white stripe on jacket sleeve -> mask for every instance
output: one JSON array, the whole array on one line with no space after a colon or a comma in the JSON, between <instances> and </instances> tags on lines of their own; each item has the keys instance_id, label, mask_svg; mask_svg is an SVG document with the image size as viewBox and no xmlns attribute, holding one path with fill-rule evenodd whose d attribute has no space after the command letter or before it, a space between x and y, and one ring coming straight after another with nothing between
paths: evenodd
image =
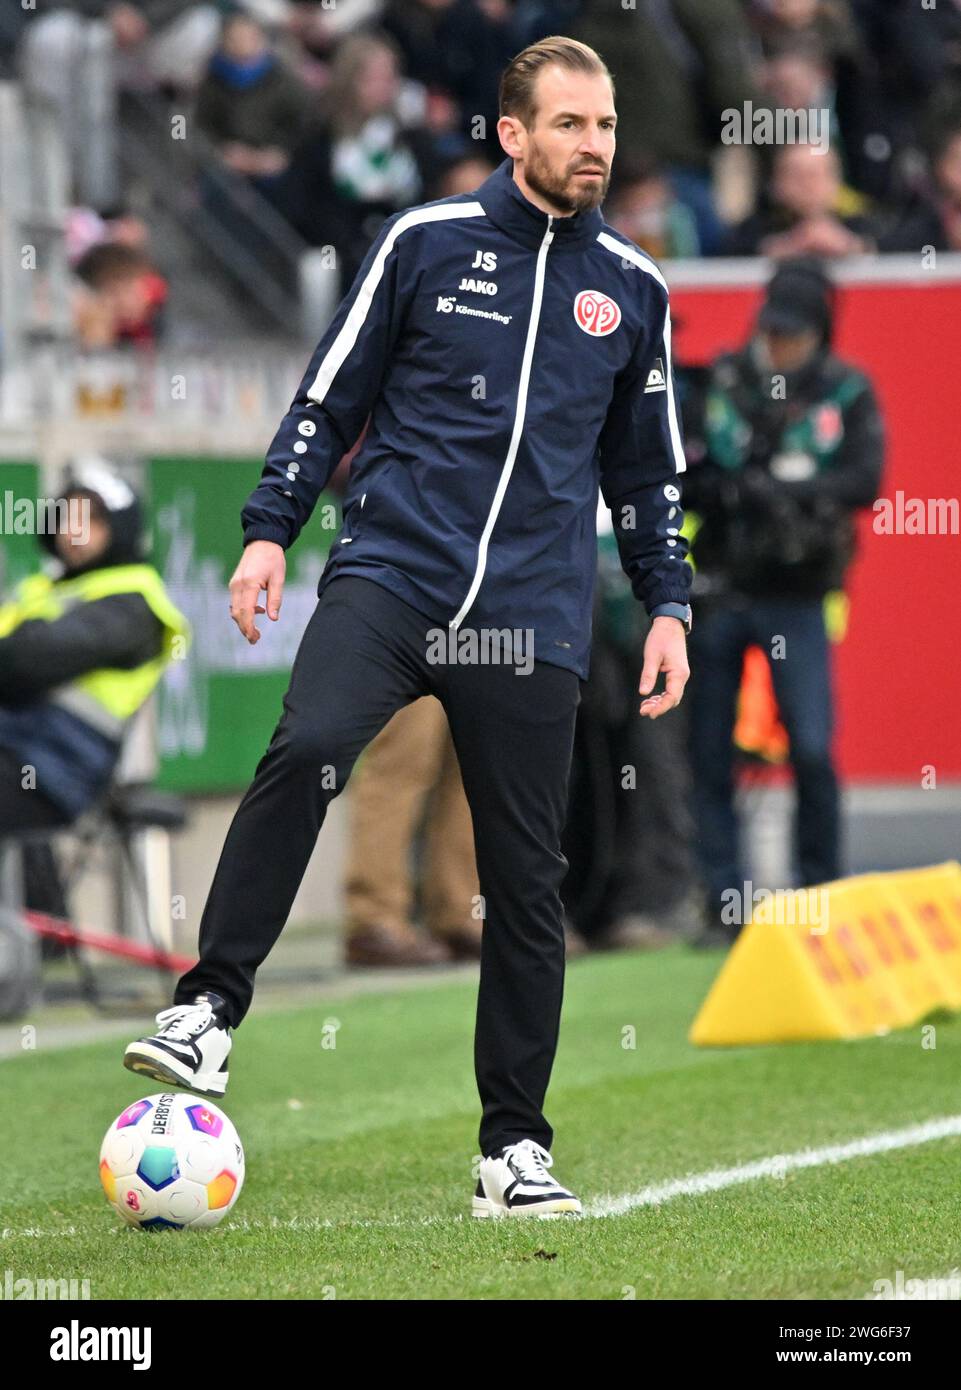
<instances>
[{"instance_id":1,"label":"white stripe on jacket sleeve","mask_svg":"<svg viewBox=\"0 0 961 1390\"><path fill-rule=\"evenodd\" d=\"M671 351L671 332L670 305L668 297L662 333L666 369L668 377L667 406L669 427L676 473L686 472L686 461L678 423ZM629 262L650 276L669 294L667 283L657 266L652 262L637 248L619 241L608 233L602 231L597 238L598 242L621 259Z\"/></svg>"},{"instance_id":2,"label":"white stripe on jacket sleeve","mask_svg":"<svg viewBox=\"0 0 961 1390\"><path fill-rule=\"evenodd\" d=\"M375 295L383 277L386 262L398 238L412 227L426 223L484 215L484 209L479 202L446 204L412 209L397 220L386 237L360 288L341 329L321 363L315 378L307 392L308 398L319 405L323 402L339 370L353 349L365 322Z\"/></svg>"}]
</instances>

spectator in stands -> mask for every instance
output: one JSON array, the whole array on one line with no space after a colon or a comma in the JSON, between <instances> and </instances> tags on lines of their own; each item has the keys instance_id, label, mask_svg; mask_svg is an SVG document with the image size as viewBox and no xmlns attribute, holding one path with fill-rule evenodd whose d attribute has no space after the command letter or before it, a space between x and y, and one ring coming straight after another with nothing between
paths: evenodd
<instances>
[{"instance_id":1,"label":"spectator in stands","mask_svg":"<svg viewBox=\"0 0 961 1390\"><path fill-rule=\"evenodd\" d=\"M120 195L117 110L120 91L191 90L197 83L216 42L220 16L213 4L199 4L194 0L142 0L104 5L101 0L55 0L48 13L33 14L24 30L20 64L27 93L42 100L54 112L70 154L74 197L104 213L118 202Z\"/></svg>"},{"instance_id":2,"label":"spectator in stands","mask_svg":"<svg viewBox=\"0 0 961 1390\"><path fill-rule=\"evenodd\" d=\"M394 39L402 56L407 75L425 88L431 101L445 106L461 139L484 140L488 146L487 153L499 164L502 153L496 136L499 75L513 54L510 7L500 0L400 0L389 0L382 21L383 30ZM483 121L480 136L475 126L478 116Z\"/></svg>"},{"instance_id":3,"label":"spectator in stands","mask_svg":"<svg viewBox=\"0 0 961 1390\"><path fill-rule=\"evenodd\" d=\"M218 49L214 54L198 92L195 116L199 129L216 147L220 158L228 168L256 182L279 175L288 167L291 153L307 129L308 94L298 79L278 60L261 25L246 15L236 14L226 20Z\"/></svg>"},{"instance_id":4,"label":"spectator in stands","mask_svg":"<svg viewBox=\"0 0 961 1390\"><path fill-rule=\"evenodd\" d=\"M782 48L766 61L763 67L761 83L768 104L773 110L781 109L795 111L830 110L833 104L833 72L831 64L821 49L806 43Z\"/></svg>"},{"instance_id":5,"label":"spectator in stands","mask_svg":"<svg viewBox=\"0 0 961 1390\"><path fill-rule=\"evenodd\" d=\"M74 269L83 256L94 246L107 242L124 245L147 254L150 237L149 229L143 219L128 209L119 206L108 219L102 217L89 208L75 205L67 211L64 226L64 237L68 261Z\"/></svg>"},{"instance_id":6,"label":"spectator in stands","mask_svg":"<svg viewBox=\"0 0 961 1390\"><path fill-rule=\"evenodd\" d=\"M886 63L893 71L892 76L904 73L919 117L917 124L922 147L931 147L946 126L961 124L961 0L941 0L935 7L929 4L918 7L909 0L891 0L893 26L891 30Z\"/></svg>"},{"instance_id":7,"label":"spectator in stands","mask_svg":"<svg viewBox=\"0 0 961 1390\"><path fill-rule=\"evenodd\" d=\"M755 0L754 19L767 59L768 86L773 104L796 109L827 106L832 112L832 139L841 151L846 176L856 188L881 199L888 193L895 171L891 123L885 110L878 62L847 0ZM806 74L800 68L805 59L815 70Z\"/></svg>"},{"instance_id":8,"label":"spectator in stands","mask_svg":"<svg viewBox=\"0 0 961 1390\"><path fill-rule=\"evenodd\" d=\"M429 166L429 148L423 132L406 129L396 111L400 85L399 57L392 42L380 34L359 34L348 37L337 51L328 86L321 99L321 123L296 149L288 171L275 182L269 195L275 206L311 247L331 245L336 249L343 286L349 285L386 216L417 201L425 184L422 166Z\"/></svg>"},{"instance_id":9,"label":"spectator in stands","mask_svg":"<svg viewBox=\"0 0 961 1390\"><path fill-rule=\"evenodd\" d=\"M834 109L834 72L823 51L816 42L798 40L795 44L782 46L762 64L760 82L765 108L773 112L796 112L807 122L814 118L818 125L810 131L810 139L827 139L835 149L840 149L840 135ZM756 158L756 167L763 187L771 181L778 144L751 146Z\"/></svg>"},{"instance_id":10,"label":"spectator in stands","mask_svg":"<svg viewBox=\"0 0 961 1390\"><path fill-rule=\"evenodd\" d=\"M655 259L693 257L700 254L697 225L690 208L677 197L668 178L653 160L634 159L619 157L616 180L605 206L605 213L609 223Z\"/></svg>"},{"instance_id":11,"label":"spectator in stands","mask_svg":"<svg viewBox=\"0 0 961 1390\"><path fill-rule=\"evenodd\" d=\"M87 349L111 348L129 344L144 347L155 343L161 329L161 312L167 296L167 286L144 251L115 241L94 245L74 266L79 285L74 304L74 323L80 345Z\"/></svg>"},{"instance_id":12,"label":"spectator in stands","mask_svg":"<svg viewBox=\"0 0 961 1390\"><path fill-rule=\"evenodd\" d=\"M954 0L927 7L914 0L849 0L863 42L859 67L861 86L857 112L846 109L843 81L839 92L838 109L845 140L846 166L857 187L879 200L894 203L903 202L905 185L912 190L926 150L943 119L943 112L931 125L925 116L934 92L943 91L942 80L947 78L961 46L961 6Z\"/></svg>"},{"instance_id":13,"label":"spectator in stands","mask_svg":"<svg viewBox=\"0 0 961 1390\"><path fill-rule=\"evenodd\" d=\"M17 74L17 55L27 25L35 22L35 15L21 4L0 6L0 81L16 80Z\"/></svg>"},{"instance_id":14,"label":"spectator in stands","mask_svg":"<svg viewBox=\"0 0 961 1390\"><path fill-rule=\"evenodd\" d=\"M178 92L195 91L218 39L222 3L200 3L196 0L138 0L134 3L88 4L88 0L81 0L87 7L106 12L115 42L117 79L122 89L156 90L161 88Z\"/></svg>"},{"instance_id":15,"label":"spectator in stands","mask_svg":"<svg viewBox=\"0 0 961 1390\"><path fill-rule=\"evenodd\" d=\"M724 254L745 256L760 255L775 259L809 256L833 258L866 253L874 248L872 223L864 211L864 200L843 184L839 157L833 149L823 150L799 144L777 146L770 183L762 208L730 231L724 247Z\"/></svg>"},{"instance_id":16,"label":"spectator in stands","mask_svg":"<svg viewBox=\"0 0 961 1390\"><path fill-rule=\"evenodd\" d=\"M784 49L795 49L798 40L810 40L823 53L829 65L857 57L861 47L860 36L846 0L753 0L752 19L766 55L775 55Z\"/></svg>"},{"instance_id":17,"label":"spectator in stands","mask_svg":"<svg viewBox=\"0 0 961 1390\"><path fill-rule=\"evenodd\" d=\"M548 36L568 34L580 17L585 0L515 0L510 20L511 49L516 53Z\"/></svg>"},{"instance_id":18,"label":"spectator in stands","mask_svg":"<svg viewBox=\"0 0 961 1390\"><path fill-rule=\"evenodd\" d=\"M495 166L483 156L479 154L469 154L452 162L443 168L431 187L431 197L439 199L475 191L493 172Z\"/></svg>"},{"instance_id":19,"label":"spectator in stands","mask_svg":"<svg viewBox=\"0 0 961 1390\"><path fill-rule=\"evenodd\" d=\"M737 0L674 0L627 9L603 0L585 0L582 16L572 27L572 35L590 45L626 76L617 91L618 141L621 150L647 150L664 169L678 197L689 205L697 221L699 242L704 254L711 254L719 248L723 232L713 202L710 163L713 151L720 145L721 113L756 98L756 83L752 57L752 38L743 7Z\"/></svg>"},{"instance_id":20,"label":"spectator in stands","mask_svg":"<svg viewBox=\"0 0 961 1390\"><path fill-rule=\"evenodd\" d=\"M196 0L138 0L104 4L102 0L57 0L48 14L39 14L30 23L27 41L29 67L39 75L45 68L45 81L52 91L63 90L71 76L71 68L91 42L88 25L102 26L109 35L112 54L113 79L120 88L146 90L164 88L182 91L195 88L216 45L220 22L220 3L200 3Z\"/></svg>"},{"instance_id":21,"label":"spectator in stands","mask_svg":"<svg viewBox=\"0 0 961 1390\"><path fill-rule=\"evenodd\" d=\"M904 210L878 238L879 251L887 252L913 252L919 254L927 247L948 251L961 251L961 125L943 131L936 148L933 161L933 187L911 206Z\"/></svg>"},{"instance_id":22,"label":"spectator in stands","mask_svg":"<svg viewBox=\"0 0 961 1390\"><path fill-rule=\"evenodd\" d=\"M329 55L335 46L350 34L361 28L369 28L380 23L386 0L351 0L346 4L321 4L314 0L295 0L292 4L284 6L284 27L309 53Z\"/></svg>"}]
</instances>

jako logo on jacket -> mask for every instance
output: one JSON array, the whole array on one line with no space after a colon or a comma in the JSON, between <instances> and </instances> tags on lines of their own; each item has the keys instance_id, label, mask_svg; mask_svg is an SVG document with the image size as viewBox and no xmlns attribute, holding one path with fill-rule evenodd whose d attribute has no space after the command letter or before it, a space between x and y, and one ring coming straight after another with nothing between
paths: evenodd
<instances>
[{"instance_id":1,"label":"jako logo on jacket","mask_svg":"<svg viewBox=\"0 0 961 1390\"><path fill-rule=\"evenodd\" d=\"M561 218L539 211L519 190L508 158L474 194L448 198L397 214L386 222L321 343L268 453L263 476L243 511L244 537L292 544L340 459L353 446L370 414L368 434L352 465L343 519L318 591L337 574L355 574L379 582L434 621L455 627L533 629L536 658L588 675L596 545L598 483L612 512L622 563L648 613L664 603L687 603L690 582L677 481L684 459L673 381L667 287L658 269L643 252L604 223L600 209ZM666 390L651 390L655 372L663 377Z\"/></svg>"}]
</instances>

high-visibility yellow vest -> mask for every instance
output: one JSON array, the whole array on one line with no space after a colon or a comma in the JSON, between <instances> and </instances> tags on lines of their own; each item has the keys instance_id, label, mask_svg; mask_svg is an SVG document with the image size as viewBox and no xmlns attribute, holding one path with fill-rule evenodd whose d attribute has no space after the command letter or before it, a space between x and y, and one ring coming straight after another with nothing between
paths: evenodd
<instances>
[{"instance_id":1,"label":"high-visibility yellow vest","mask_svg":"<svg viewBox=\"0 0 961 1390\"><path fill-rule=\"evenodd\" d=\"M184 655L190 640L190 624L169 598L157 570L145 563L106 567L56 582L43 573L31 576L19 583L12 599L0 606L0 639L8 636L25 621L55 621L74 605L121 594L139 593L164 627L162 650L157 656L132 669L101 667L51 691L45 698L69 710L109 736L120 738L125 723L149 697L170 660Z\"/></svg>"}]
</instances>

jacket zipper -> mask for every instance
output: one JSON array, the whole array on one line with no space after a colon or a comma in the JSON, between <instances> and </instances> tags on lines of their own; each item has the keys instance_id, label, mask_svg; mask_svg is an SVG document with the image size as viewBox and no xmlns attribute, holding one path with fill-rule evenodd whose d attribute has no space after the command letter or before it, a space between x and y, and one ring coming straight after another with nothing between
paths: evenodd
<instances>
[{"instance_id":1,"label":"jacket zipper","mask_svg":"<svg viewBox=\"0 0 961 1390\"><path fill-rule=\"evenodd\" d=\"M532 361L542 303L547 253L554 236L553 229L554 215L548 215L548 227L540 245L536 264L533 301L519 380L517 403L511 440L488 517L479 543L477 563L472 581L466 597L456 615L449 623L450 628L457 629L474 603L485 573L490 538L512 473L523 431Z\"/></svg>"}]
</instances>

